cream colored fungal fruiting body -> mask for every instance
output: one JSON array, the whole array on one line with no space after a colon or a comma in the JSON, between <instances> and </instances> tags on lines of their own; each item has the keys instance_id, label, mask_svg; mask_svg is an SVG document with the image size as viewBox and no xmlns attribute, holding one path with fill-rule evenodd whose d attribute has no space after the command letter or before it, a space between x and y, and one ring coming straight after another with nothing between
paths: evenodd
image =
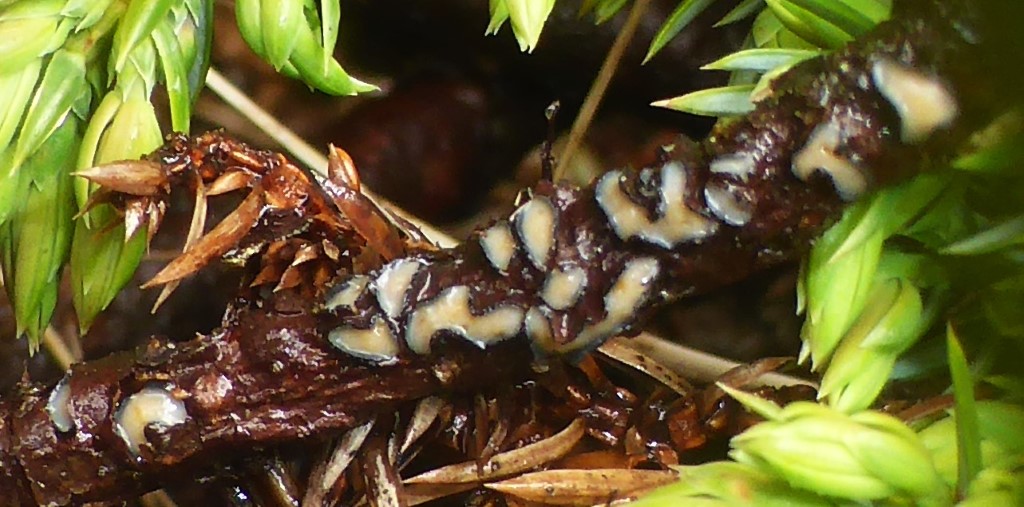
<instances>
[{"instance_id":1,"label":"cream colored fungal fruiting body","mask_svg":"<svg viewBox=\"0 0 1024 507\"><path fill-rule=\"evenodd\" d=\"M70 374L66 373L51 393L48 399L46 409L55 427L61 432L67 432L73 430L74 424L70 411Z\"/></svg>"},{"instance_id":2,"label":"cream colored fungal fruiting body","mask_svg":"<svg viewBox=\"0 0 1024 507\"><path fill-rule=\"evenodd\" d=\"M893 106L901 120L901 138L904 142L912 143L921 142L937 129L951 124L958 114L958 105L951 91L938 79L924 74L890 59L882 59L875 62L872 67L872 78L877 89Z\"/></svg>"},{"instance_id":3,"label":"cream colored fungal fruiting body","mask_svg":"<svg viewBox=\"0 0 1024 507\"><path fill-rule=\"evenodd\" d=\"M752 218L753 210L749 202L742 201L738 196L727 188L713 183L711 183L705 186L704 192L705 200L710 211L716 216L730 225L739 226L743 226Z\"/></svg>"},{"instance_id":4,"label":"cream colored fungal fruiting body","mask_svg":"<svg viewBox=\"0 0 1024 507\"><path fill-rule=\"evenodd\" d=\"M733 153L714 158L709 166L711 172L717 174L726 174L735 176L745 181L753 174L756 168L756 162L753 154L749 152Z\"/></svg>"},{"instance_id":5,"label":"cream colored fungal fruiting body","mask_svg":"<svg viewBox=\"0 0 1024 507\"><path fill-rule=\"evenodd\" d=\"M480 243L484 253L488 260L495 268L501 272L506 272L513 256L515 252L516 244L510 229L506 223L500 223L492 226L484 231L480 238Z\"/></svg>"},{"instance_id":6,"label":"cream colored fungal fruiting body","mask_svg":"<svg viewBox=\"0 0 1024 507\"><path fill-rule=\"evenodd\" d=\"M404 307L406 293L415 275L422 265L417 259L402 258L392 262L384 267L373 284L380 307L388 316L394 318L400 315Z\"/></svg>"},{"instance_id":7,"label":"cream colored fungal fruiting body","mask_svg":"<svg viewBox=\"0 0 1024 507\"><path fill-rule=\"evenodd\" d=\"M333 329L328 336L329 341L336 347L345 352L354 356L382 364L386 364L396 361L400 350L397 341L385 320L375 316L369 329L358 329L346 326Z\"/></svg>"},{"instance_id":8,"label":"cream colored fungal fruiting body","mask_svg":"<svg viewBox=\"0 0 1024 507\"><path fill-rule=\"evenodd\" d=\"M513 337L517 334L523 322L523 311L511 306L499 307L483 315L476 316L471 313L469 305L469 288L465 286L458 286L447 289L430 302L421 305L413 313L408 322L406 340L410 349L419 354L426 354L430 352L430 341L437 332L444 330L450 331L460 335L481 347Z\"/></svg>"},{"instance_id":9,"label":"cream colored fungal fruiting body","mask_svg":"<svg viewBox=\"0 0 1024 507\"><path fill-rule=\"evenodd\" d=\"M554 242L554 237L556 217L556 211L546 197L536 197L521 206L513 213L512 217L528 257L536 268L545 270Z\"/></svg>"},{"instance_id":10,"label":"cream colored fungal fruiting body","mask_svg":"<svg viewBox=\"0 0 1024 507\"><path fill-rule=\"evenodd\" d=\"M704 238L715 231L716 223L689 209L685 203L687 180L680 162L670 162L664 166L661 172L661 201L658 206L661 217L653 221L648 218L646 209L630 200L620 187L619 180L622 173L618 171L608 172L598 183L596 189L596 199L616 233L623 240L638 237L648 242L670 249L682 242Z\"/></svg>"},{"instance_id":11,"label":"cream colored fungal fruiting body","mask_svg":"<svg viewBox=\"0 0 1024 507\"><path fill-rule=\"evenodd\" d=\"M659 273L659 266L657 260L650 258L641 258L629 262L604 298L606 315L602 320L586 327L581 331L575 340L561 347L563 353L585 349L622 331L626 324L635 319L635 313L647 297L649 288Z\"/></svg>"},{"instance_id":12,"label":"cream colored fungal fruiting body","mask_svg":"<svg viewBox=\"0 0 1024 507\"><path fill-rule=\"evenodd\" d=\"M364 293L369 282L369 277L362 275L355 275L332 292L328 297L324 305L327 310L334 310L340 308L345 308L351 310L355 309L355 303L362 294Z\"/></svg>"},{"instance_id":13,"label":"cream colored fungal fruiting body","mask_svg":"<svg viewBox=\"0 0 1024 507\"><path fill-rule=\"evenodd\" d=\"M160 386L148 386L122 400L116 412L114 420L115 431L124 441L133 454L138 455L142 444L146 441L145 428L152 426L167 428L184 423L187 418L187 412L183 402L175 397L168 388Z\"/></svg>"},{"instance_id":14,"label":"cream colored fungal fruiting body","mask_svg":"<svg viewBox=\"0 0 1024 507\"><path fill-rule=\"evenodd\" d=\"M524 328L527 335L534 347L549 352L555 352L557 348L553 336L548 319L540 308L536 307L531 307L527 312L524 322Z\"/></svg>"},{"instance_id":15,"label":"cream colored fungal fruiting body","mask_svg":"<svg viewBox=\"0 0 1024 507\"><path fill-rule=\"evenodd\" d=\"M793 173L804 182L816 171L821 170L830 177L837 192L844 200L852 200L862 193L867 187L867 182L863 173L854 163L835 154L840 141L840 128L834 121L818 126L811 134L805 146L793 157L792 168Z\"/></svg>"},{"instance_id":16,"label":"cream colored fungal fruiting body","mask_svg":"<svg viewBox=\"0 0 1024 507\"><path fill-rule=\"evenodd\" d=\"M556 310L564 310L574 305L581 294L586 282L586 274L583 269L575 267L567 270L556 269L549 274L542 290L542 298L549 307Z\"/></svg>"}]
</instances>

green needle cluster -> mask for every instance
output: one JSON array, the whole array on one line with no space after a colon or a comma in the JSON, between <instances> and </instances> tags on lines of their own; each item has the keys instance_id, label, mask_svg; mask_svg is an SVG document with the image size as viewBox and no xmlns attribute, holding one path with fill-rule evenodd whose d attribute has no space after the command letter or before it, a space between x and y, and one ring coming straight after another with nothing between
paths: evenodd
<instances>
[{"instance_id":1,"label":"green needle cluster","mask_svg":"<svg viewBox=\"0 0 1024 507\"><path fill-rule=\"evenodd\" d=\"M652 105L704 116L728 116L745 114L753 110L753 102L767 91L772 80L800 61L840 47L889 17L891 6L890 0L766 0L766 9L763 0L744 0L714 25L721 26L754 16L751 32L743 49L706 65L703 69L731 71L728 86L699 90L680 96L656 102ZM701 13L713 4L714 0L683 0L669 17L653 40L646 59L651 59L666 44Z\"/></svg>"},{"instance_id":2,"label":"green needle cluster","mask_svg":"<svg viewBox=\"0 0 1024 507\"><path fill-rule=\"evenodd\" d=\"M114 210L93 198L96 186L72 175L99 164L136 158L157 148L168 130L188 132L194 102L205 81L212 41L213 0L0 0L0 248L5 286L15 308L19 331L29 335L32 351L38 345L40 334L51 318L63 267L69 265L72 297L83 332L131 278L144 253L158 217L153 212L143 221L136 212L128 225ZM237 21L247 43L277 69L329 94L348 95L377 89L349 76L333 57L340 17L339 0L240 0L236 2ZM159 116L152 100L158 86L166 93L167 114ZM169 118L170 125L160 125L160 117Z\"/></svg>"},{"instance_id":3,"label":"green needle cluster","mask_svg":"<svg viewBox=\"0 0 1024 507\"><path fill-rule=\"evenodd\" d=\"M209 0L163 1L127 0L23 0L0 5L0 41L0 79L0 241L5 285L14 306L20 332L28 333L33 349L52 315L62 268L70 257L74 305L84 329L132 275L145 247L145 238L129 239L110 208L99 205L80 220L72 219L84 209L92 190L84 181L73 178L74 171L108 161L136 158L160 146L162 133L151 98L155 86L162 84L167 91L173 128L187 131L192 102L204 78L209 44L212 4Z\"/></svg>"},{"instance_id":4,"label":"green needle cluster","mask_svg":"<svg viewBox=\"0 0 1024 507\"><path fill-rule=\"evenodd\" d=\"M801 267L797 306L804 315L802 359L821 375L820 404L798 403L782 409L742 393L730 393L769 420L732 439L733 461L682 468L680 482L655 492L640 505L955 505L1024 505L1024 448L1021 444L1024 385L1019 363L1024 354L1024 206L1019 194L1024 185L1024 111L1011 108L976 135L952 164L898 186L885 189L850 207L841 219L817 241ZM732 71L730 86L691 93L655 105L717 117L744 113L775 76L802 59L831 50L888 15L888 1L751 0L740 4L726 19L755 15L748 47L705 66L709 69ZM893 381L914 381L929 385L950 385L957 404L943 418L909 426L870 409ZM996 399L974 402L975 389L986 389ZM684 0L679 7L692 7L702 2Z\"/></svg>"},{"instance_id":5,"label":"green needle cluster","mask_svg":"<svg viewBox=\"0 0 1024 507\"><path fill-rule=\"evenodd\" d=\"M796 488L813 491L825 496L851 500L905 497L918 504L941 504L949 495L932 461L932 457L913 430L893 417L879 412L865 411L849 415L820 404L808 402L795 402L774 413L769 419L733 439L731 456L738 461L770 470Z\"/></svg>"},{"instance_id":6,"label":"green needle cluster","mask_svg":"<svg viewBox=\"0 0 1024 507\"><path fill-rule=\"evenodd\" d=\"M375 86L361 81L349 75L333 57L333 53L337 38L340 13L337 0L320 0L319 5L313 0L237 0L235 4L237 24L244 39L251 49L284 75L301 80L316 89L334 95L350 95L377 90Z\"/></svg>"},{"instance_id":7,"label":"green needle cluster","mask_svg":"<svg viewBox=\"0 0 1024 507\"><path fill-rule=\"evenodd\" d=\"M555 0L490 0L489 5L491 18L485 34L490 35L496 34L507 20L511 20L512 29L522 52L532 52L537 45L544 26L555 4Z\"/></svg>"},{"instance_id":8,"label":"green needle cluster","mask_svg":"<svg viewBox=\"0 0 1024 507\"><path fill-rule=\"evenodd\" d=\"M924 210L942 199L954 199L953 174L928 174L901 186L883 191L850 209L839 223L827 232L815 246L804 267L797 307L807 315L802 331L804 343L800 359L812 359L815 370L825 370L819 395L841 410L852 412L870 407L887 382L898 358L930 328L946 299L948 284L929 262L929 256L886 247L886 241L916 224Z\"/></svg>"},{"instance_id":9,"label":"green needle cluster","mask_svg":"<svg viewBox=\"0 0 1024 507\"><path fill-rule=\"evenodd\" d=\"M212 4L204 0L192 0L184 3L167 0L146 2L134 0L128 4L113 35L106 64L110 70L108 83L94 111L84 136L84 144L77 157L76 170L82 170L104 163L137 158L160 147L163 135L151 97L157 84L163 84L167 94L172 130L188 132L193 100L202 83L208 56ZM107 207L90 208L76 224L70 259L72 294L81 327L85 330L131 278L147 247L147 235L135 233L146 229L147 223L128 227ZM78 205L85 211L89 196L97 189L82 178L75 181Z\"/></svg>"},{"instance_id":10,"label":"green needle cluster","mask_svg":"<svg viewBox=\"0 0 1024 507\"><path fill-rule=\"evenodd\" d=\"M978 402L975 408L980 440L980 469L965 491L965 501L959 505L1024 505L1024 433L1020 432L1024 425L1024 410L1018 405L992 400ZM943 481L951 488L958 484L959 456L957 429L957 414L951 410L949 415L925 427L919 433L921 441L933 456L938 471Z\"/></svg>"},{"instance_id":11,"label":"green needle cluster","mask_svg":"<svg viewBox=\"0 0 1024 507\"><path fill-rule=\"evenodd\" d=\"M679 481L654 492L628 505L635 507L695 506L700 507L812 507L837 505L840 504L813 492L793 487L784 480L755 466L744 463L722 461L695 466L673 467L679 474Z\"/></svg>"}]
</instances>

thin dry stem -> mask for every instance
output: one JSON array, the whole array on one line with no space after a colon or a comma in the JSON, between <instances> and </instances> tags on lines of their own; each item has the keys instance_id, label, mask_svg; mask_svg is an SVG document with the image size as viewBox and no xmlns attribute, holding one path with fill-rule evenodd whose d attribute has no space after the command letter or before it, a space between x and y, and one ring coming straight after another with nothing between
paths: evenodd
<instances>
[{"instance_id":1,"label":"thin dry stem","mask_svg":"<svg viewBox=\"0 0 1024 507\"><path fill-rule=\"evenodd\" d=\"M601 102L625 52L639 27L641 19L651 0L636 0L631 8L627 19L613 43L591 87L571 128L565 148L558 158L558 162L553 172L552 179L556 181L563 177L574 154L578 149Z\"/></svg>"},{"instance_id":2,"label":"thin dry stem","mask_svg":"<svg viewBox=\"0 0 1024 507\"><path fill-rule=\"evenodd\" d=\"M72 350L65 339L52 325L48 325L43 333L42 342L44 348L50 355L54 362L60 366L63 370L67 370L71 364L81 360L81 357L76 355Z\"/></svg>"}]
</instances>

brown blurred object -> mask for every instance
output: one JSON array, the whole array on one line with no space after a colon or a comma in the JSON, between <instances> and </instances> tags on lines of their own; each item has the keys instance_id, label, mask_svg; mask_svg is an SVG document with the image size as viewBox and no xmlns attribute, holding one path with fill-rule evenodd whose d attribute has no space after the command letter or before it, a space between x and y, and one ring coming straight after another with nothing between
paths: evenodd
<instances>
[{"instance_id":1,"label":"brown blurred object","mask_svg":"<svg viewBox=\"0 0 1024 507\"><path fill-rule=\"evenodd\" d=\"M796 296L797 266L788 266L761 275L707 295L678 302L660 311L654 329L678 342L694 348L742 362L773 356L797 356L800 348L799 332L802 319L796 312Z\"/></svg>"},{"instance_id":2,"label":"brown blurred object","mask_svg":"<svg viewBox=\"0 0 1024 507\"><path fill-rule=\"evenodd\" d=\"M447 221L471 208L476 191L489 185L498 168L490 167L484 147L496 141L488 130L491 110L488 97L481 88L468 81L442 77L402 83L387 96L362 102L346 116L329 121L312 139L318 144L333 143L350 154L365 184L416 215L429 221Z\"/></svg>"}]
</instances>

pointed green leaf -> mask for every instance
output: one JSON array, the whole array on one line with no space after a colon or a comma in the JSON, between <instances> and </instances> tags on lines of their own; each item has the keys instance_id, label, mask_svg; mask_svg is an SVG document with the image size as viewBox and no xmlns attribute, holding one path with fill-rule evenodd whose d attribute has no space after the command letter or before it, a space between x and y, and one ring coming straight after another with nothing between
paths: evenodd
<instances>
[{"instance_id":1,"label":"pointed green leaf","mask_svg":"<svg viewBox=\"0 0 1024 507\"><path fill-rule=\"evenodd\" d=\"M863 309L873 281L881 255L885 234L875 229L855 248L849 250L841 256L833 256L835 251L863 219L868 208L867 204L861 203L850 208L845 212L840 222L825 232L812 249L805 274L806 286L807 317L801 332L801 338L809 344L815 370L823 367L843 336Z\"/></svg>"},{"instance_id":2,"label":"pointed green leaf","mask_svg":"<svg viewBox=\"0 0 1024 507\"><path fill-rule=\"evenodd\" d=\"M79 119L70 116L23 165L21 177L30 181L19 199L22 204L16 219L3 226L4 277L14 310L19 334L26 331L30 339L30 351L37 349L42 331L48 324L55 308L59 286L59 275L67 257L73 229L71 221L75 210L70 172L79 139Z\"/></svg>"},{"instance_id":3,"label":"pointed green leaf","mask_svg":"<svg viewBox=\"0 0 1024 507\"><path fill-rule=\"evenodd\" d=\"M329 69L336 45L339 30L340 18L340 9L339 0L320 0L321 33L322 37L321 44L324 49L324 56L323 65L325 73Z\"/></svg>"},{"instance_id":4,"label":"pointed green leaf","mask_svg":"<svg viewBox=\"0 0 1024 507\"><path fill-rule=\"evenodd\" d=\"M872 22L872 26L886 20L891 16L892 6L892 0L840 0L846 8L865 17Z\"/></svg>"},{"instance_id":5,"label":"pointed green leaf","mask_svg":"<svg viewBox=\"0 0 1024 507\"><path fill-rule=\"evenodd\" d=\"M979 255L993 252L1016 245L1024 244L1024 215L1021 215L980 231L971 236L958 241L943 248L939 252L945 255Z\"/></svg>"},{"instance_id":6,"label":"pointed green leaf","mask_svg":"<svg viewBox=\"0 0 1024 507\"><path fill-rule=\"evenodd\" d=\"M848 5L842 0L786 0L793 5L835 26L844 32L856 37L870 29L880 21L888 16L887 12L882 11L881 19L874 19L866 12L873 12L869 5L876 2L859 2L867 8L865 12ZM872 15L878 16L877 12Z\"/></svg>"},{"instance_id":7,"label":"pointed green leaf","mask_svg":"<svg viewBox=\"0 0 1024 507\"><path fill-rule=\"evenodd\" d=\"M759 102L771 94L773 82L780 76L789 70L799 62L792 63L779 66L767 71L758 78L750 95L753 102ZM751 71L734 71L732 75L736 75L741 72L745 72L749 73Z\"/></svg>"},{"instance_id":8,"label":"pointed green leaf","mask_svg":"<svg viewBox=\"0 0 1024 507\"><path fill-rule=\"evenodd\" d=\"M266 48L261 27L261 4L260 0L239 0L235 2L235 14L236 22L243 39L256 54L265 57L266 52Z\"/></svg>"},{"instance_id":9,"label":"pointed green leaf","mask_svg":"<svg viewBox=\"0 0 1024 507\"><path fill-rule=\"evenodd\" d=\"M841 28L798 5L792 0L766 0L769 7L783 25L803 39L822 48L833 49L840 48L854 38L853 34L845 31Z\"/></svg>"},{"instance_id":10,"label":"pointed green leaf","mask_svg":"<svg viewBox=\"0 0 1024 507\"><path fill-rule=\"evenodd\" d=\"M116 75L115 89L121 92L126 101L129 97L140 93L149 96L156 84L159 77L157 73L157 54L155 46L151 38L147 38L138 42L128 56L125 64L121 71Z\"/></svg>"},{"instance_id":11,"label":"pointed green leaf","mask_svg":"<svg viewBox=\"0 0 1024 507\"><path fill-rule=\"evenodd\" d=\"M113 0L80 0L76 3L82 4L87 9L80 18L74 29L75 33L91 28L101 22L104 17L113 15L119 18L121 14L126 7L120 2L116 2ZM76 8L69 3L68 7Z\"/></svg>"},{"instance_id":12,"label":"pointed green leaf","mask_svg":"<svg viewBox=\"0 0 1024 507\"><path fill-rule=\"evenodd\" d=\"M831 406L842 412L851 413L869 408L888 381L896 358L916 342L926 327L921 298L917 288L907 281L898 279L877 280L870 292L867 304L848 331L844 335L830 362L822 380L819 397L827 397Z\"/></svg>"},{"instance_id":13,"label":"pointed green leaf","mask_svg":"<svg viewBox=\"0 0 1024 507\"><path fill-rule=\"evenodd\" d=\"M152 33L152 39L160 59L160 66L163 71L165 86L168 95L168 99L171 116L172 129L179 132L188 132L191 114L191 98L186 67L186 58L171 27L164 22L156 26Z\"/></svg>"},{"instance_id":14,"label":"pointed green leaf","mask_svg":"<svg viewBox=\"0 0 1024 507\"><path fill-rule=\"evenodd\" d=\"M771 9L764 9L755 19L751 32L755 47L762 48L788 48L819 49L819 47L806 41L787 29Z\"/></svg>"},{"instance_id":15,"label":"pointed green leaf","mask_svg":"<svg viewBox=\"0 0 1024 507\"><path fill-rule=\"evenodd\" d=\"M717 22L712 26L719 27L740 21L754 14L764 7L764 0L744 0L738 4Z\"/></svg>"},{"instance_id":16,"label":"pointed green leaf","mask_svg":"<svg viewBox=\"0 0 1024 507\"><path fill-rule=\"evenodd\" d=\"M554 6L554 0L504 0L512 27L521 50L525 52L532 52L538 43L545 24Z\"/></svg>"},{"instance_id":17,"label":"pointed green leaf","mask_svg":"<svg viewBox=\"0 0 1024 507\"><path fill-rule=\"evenodd\" d=\"M123 103L121 99L121 94L111 90L104 97L90 119L85 131L79 152L76 158L76 170L83 170L98 165L96 155L101 137ZM88 200L89 188L89 182L82 177L75 180L76 194L76 200L79 207L84 207ZM87 226L91 226L87 215L83 217Z\"/></svg>"},{"instance_id":18,"label":"pointed green leaf","mask_svg":"<svg viewBox=\"0 0 1024 507\"><path fill-rule=\"evenodd\" d=\"M4 152L8 147L16 130L20 126L23 114L28 106L37 82L42 65L42 61L37 58L24 67L20 72L4 75L0 79L0 153ZM8 176L0 172L0 180Z\"/></svg>"},{"instance_id":19,"label":"pointed green leaf","mask_svg":"<svg viewBox=\"0 0 1024 507\"><path fill-rule=\"evenodd\" d=\"M348 75L337 61L332 59L332 64L324 74L322 63L324 56L323 48L318 44L318 39L309 26L303 24L298 29L295 48L289 61L294 67L303 81L317 89L323 92L335 95L350 95L377 90L375 86L360 81Z\"/></svg>"},{"instance_id":20,"label":"pointed green leaf","mask_svg":"<svg viewBox=\"0 0 1024 507\"><path fill-rule=\"evenodd\" d=\"M148 39L155 26L162 21L166 20L170 8L175 4L175 0L131 0L114 35L113 44L111 51L111 63L115 72L121 72L128 60L129 56L140 42Z\"/></svg>"},{"instance_id":21,"label":"pointed green leaf","mask_svg":"<svg viewBox=\"0 0 1024 507\"><path fill-rule=\"evenodd\" d=\"M750 99L750 94L754 87L753 85L737 85L701 90L677 97L652 103L653 106L667 108L699 115L713 116L742 115L753 110L754 106Z\"/></svg>"},{"instance_id":22,"label":"pointed green leaf","mask_svg":"<svg viewBox=\"0 0 1024 507\"><path fill-rule=\"evenodd\" d=\"M730 396L738 401L748 409L754 412L767 420L773 421L781 418L783 409L774 402L729 386L719 382L715 384Z\"/></svg>"},{"instance_id":23,"label":"pointed green leaf","mask_svg":"<svg viewBox=\"0 0 1024 507\"><path fill-rule=\"evenodd\" d=\"M190 100L194 104L205 84L206 75L210 64L210 54L212 46L213 26L214 17L213 10L213 0L189 0L186 5L188 6L188 18L178 30L178 38L182 47L182 51L185 55L188 74L188 87L190 91Z\"/></svg>"},{"instance_id":24,"label":"pointed green leaf","mask_svg":"<svg viewBox=\"0 0 1024 507\"><path fill-rule=\"evenodd\" d=\"M953 391L955 404L958 458L958 490L963 496L982 467L981 446L981 438L972 377L965 355L952 325L947 325L947 350L951 376L953 381Z\"/></svg>"},{"instance_id":25,"label":"pointed green leaf","mask_svg":"<svg viewBox=\"0 0 1024 507\"><path fill-rule=\"evenodd\" d=\"M303 0L260 0L260 22L265 50L264 59L277 70L289 59L297 41L294 35L306 21L303 9Z\"/></svg>"},{"instance_id":26,"label":"pointed green leaf","mask_svg":"<svg viewBox=\"0 0 1024 507\"><path fill-rule=\"evenodd\" d=\"M61 20L59 13L63 3L59 0L40 0L34 1L20 2L0 12L0 75L19 71L33 60L45 55L52 44L52 39L43 35L55 33Z\"/></svg>"},{"instance_id":27,"label":"pointed green leaf","mask_svg":"<svg viewBox=\"0 0 1024 507\"><path fill-rule=\"evenodd\" d=\"M96 152L95 163L99 164L119 160L136 159L157 149L162 143L162 134L153 105L144 94L128 98L121 104L108 127L102 135Z\"/></svg>"},{"instance_id":28,"label":"pointed green leaf","mask_svg":"<svg viewBox=\"0 0 1024 507\"><path fill-rule=\"evenodd\" d=\"M766 72L781 66L789 66L806 59L821 55L821 51L798 49L764 48L766 49L751 49L734 52L716 61L703 66L702 69L709 70L727 70L731 71L744 70Z\"/></svg>"},{"instance_id":29,"label":"pointed green leaf","mask_svg":"<svg viewBox=\"0 0 1024 507\"><path fill-rule=\"evenodd\" d=\"M509 17L509 12L505 0L490 0L489 3L490 18L489 23L485 31L485 35L492 35L497 34L500 29Z\"/></svg>"},{"instance_id":30,"label":"pointed green leaf","mask_svg":"<svg viewBox=\"0 0 1024 507\"><path fill-rule=\"evenodd\" d=\"M89 90L85 80L85 58L80 54L62 50L55 53L48 64L27 112L16 145L14 159L16 165L30 156L54 131L61 123L83 92Z\"/></svg>"},{"instance_id":31,"label":"pointed green leaf","mask_svg":"<svg viewBox=\"0 0 1024 507\"><path fill-rule=\"evenodd\" d=\"M602 0L597 3L594 10L597 25L603 23L615 16L619 12L620 12L629 0Z\"/></svg>"},{"instance_id":32,"label":"pointed green leaf","mask_svg":"<svg viewBox=\"0 0 1024 507\"><path fill-rule=\"evenodd\" d=\"M917 217L949 187L951 180L948 174L926 174L898 186L882 189L864 203L856 206L866 206L865 210L851 230L831 254L830 259L837 258L860 246L873 234L880 232L883 236L888 237L903 228L912 220Z\"/></svg>"},{"instance_id":33,"label":"pointed green leaf","mask_svg":"<svg viewBox=\"0 0 1024 507\"><path fill-rule=\"evenodd\" d=\"M189 16L195 19L203 17L207 9L213 4L208 0L185 0L184 5L188 12Z\"/></svg>"},{"instance_id":34,"label":"pointed green leaf","mask_svg":"<svg viewBox=\"0 0 1024 507\"><path fill-rule=\"evenodd\" d=\"M113 227L105 227L110 222L102 222L99 227L88 228L79 220L75 225L74 238L72 244L69 268L74 307L83 333L88 331L98 314L106 308L124 285L130 281L138 264L141 260L146 248L146 232L138 233L126 242L123 224Z\"/></svg>"},{"instance_id":35,"label":"pointed green leaf","mask_svg":"<svg viewBox=\"0 0 1024 507\"><path fill-rule=\"evenodd\" d=\"M1024 136L1024 111L1018 108L1012 108L1001 114L985 128L974 133L968 140L968 149L953 161L952 165L956 170L1015 174L1024 158L1024 145L1018 141Z\"/></svg>"},{"instance_id":36,"label":"pointed green leaf","mask_svg":"<svg viewBox=\"0 0 1024 507\"><path fill-rule=\"evenodd\" d=\"M5 174L0 179L0 227L10 219L15 218L23 203L19 196L24 195L31 179L20 171L20 164L16 165L11 156L0 157L0 174Z\"/></svg>"},{"instance_id":37,"label":"pointed green leaf","mask_svg":"<svg viewBox=\"0 0 1024 507\"><path fill-rule=\"evenodd\" d=\"M80 18L84 16L88 13L90 5L94 2L90 0L67 0L61 8L59 14L64 17Z\"/></svg>"},{"instance_id":38,"label":"pointed green leaf","mask_svg":"<svg viewBox=\"0 0 1024 507\"><path fill-rule=\"evenodd\" d=\"M710 6L714 0L684 0L673 11L659 29L651 43L643 62L645 63L657 54L668 42L693 21L696 17Z\"/></svg>"}]
</instances>

